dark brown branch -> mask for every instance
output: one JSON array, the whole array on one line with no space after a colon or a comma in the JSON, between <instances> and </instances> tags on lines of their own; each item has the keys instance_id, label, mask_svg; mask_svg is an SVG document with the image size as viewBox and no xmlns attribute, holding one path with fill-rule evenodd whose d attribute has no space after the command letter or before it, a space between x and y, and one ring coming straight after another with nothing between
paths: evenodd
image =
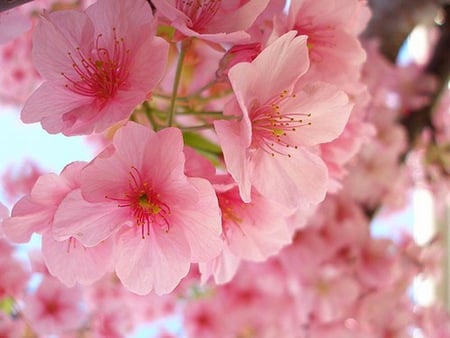
<instances>
[{"instance_id":1,"label":"dark brown branch","mask_svg":"<svg viewBox=\"0 0 450 338\"><path fill-rule=\"evenodd\" d=\"M0 0L0 12L3 11L5 11L18 6L26 3L31 1L33 0Z\"/></svg>"},{"instance_id":2,"label":"dark brown branch","mask_svg":"<svg viewBox=\"0 0 450 338\"><path fill-rule=\"evenodd\" d=\"M363 35L366 38L379 38L381 51L390 61L395 62L399 50L406 38L418 24L431 24L437 13L439 6L438 4L439 0L369 0L369 5L372 11L372 17L366 30Z\"/></svg>"},{"instance_id":3,"label":"dark brown branch","mask_svg":"<svg viewBox=\"0 0 450 338\"><path fill-rule=\"evenodd\" d=\"M440 96L447 87L450 73L450 5L443 5L444 22L440 29L440 36L435 48L432 56L425 70L425 72L435 77L438 83L438 87L432 95L430 99L430 103L426 106L419 110L412 112L402 121L408 132L410 141L413 145L417 138L426 127L433 130L432 119L432 115L435 108L439 101Z\"/></svg>"}]
</instances>

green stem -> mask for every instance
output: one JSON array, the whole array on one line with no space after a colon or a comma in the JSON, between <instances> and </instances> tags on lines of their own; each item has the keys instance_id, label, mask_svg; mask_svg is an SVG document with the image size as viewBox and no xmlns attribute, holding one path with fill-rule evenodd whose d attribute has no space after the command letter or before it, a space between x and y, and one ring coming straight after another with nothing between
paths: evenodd
<instances>
[{"instance_id":1,"label":"green stem","mask_svg":"<svg viewBox=\"0 0 450 338\"><path fill-rule=\"evenodd\" d=\"M197 97L198 96L204 91L216 83L216 81L215 80L210 82L194 92L188 95L184 96L176 97L177 102L178 101L187 101ZM159 93L152 93L152 96L163 99L167 100L171 100L173 96Z\"/></svg>"},{"instance_id":2,"label":"green stem","mask_svg":"<svg viewBox=\"0 0 450 338\"><path fill-rule=\"evenodd\" d=\"M183 131L191 131L207 129L211 129L215 126L212 124L206 124L202 125L195 126L183 127L178 127Z\"/></svg>"},{"instance_id":3,"label":"green stem","mask_svg":"<svg viewBox=\"0 0 450 338\"><path fill-rule=\"evenodd\" d=\"M154 130L157 131L161 128L160 127L156 120L154 118L152 113L152 109L147 101L146 100L143 104L145 114L147 118L151 124Z\"/></svg>"},{"instance_id":4,"label":"green stem","mask_svg":"<svg viewBox=\"0 0 450 338\"><path fill-rule=\"evenodd\" d=\"M201 111L197 111L189 110L190 111L185 111L176 113L176 115L187 115L206 116L220 116L220 118L223 114L223 112L219 111L204 111L206 112Z\"/></svg>"},{"instance_id":5,"label":"green stem","mask_svg":"<svg viewBox=\"0 0 450 338\"><path fill-rule=\"evenodd\" d=\"M190 40L184 40L182 43L179 56L178 57L177 67L176 70L175 77L173 85L172 94L170 103L170 107L167 126L170 127L173 125L173 120L175 113L177 95L180 82L183 65L184 59L186 52L188 46L190 42Z\"/></svg>"}]
</instances>

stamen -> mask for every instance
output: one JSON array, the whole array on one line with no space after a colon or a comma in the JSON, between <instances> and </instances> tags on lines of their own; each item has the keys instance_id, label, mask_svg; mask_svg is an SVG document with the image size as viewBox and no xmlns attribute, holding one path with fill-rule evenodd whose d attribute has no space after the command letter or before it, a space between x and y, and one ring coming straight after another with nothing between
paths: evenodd
<instances>
[{"instance_id":1,"label":"stamen","mask_svg":"<svg viewBox=\"0 0 450 338\"><path fill-rule=\"evenodd\" d=\"M129 190L125 193L123 198L105 196L106 199L117 201L119 202L118 207L128 207L136 225L141 227L141 235L143 239L147 236L150 236L150 227L154 225L161 226L167 233L170 229L169 217L171 213L170 207L161 200L161 196L152 188L152 184L144 179L139 171L136 167L132 166L129 172L129 177L128 184Z\"/></svg>"},{"instance_id":2,"label":"stamen","mask_svg":"<svg viewBox=\"0 0 450 338\"><path fill-rule=\"evenodd\" d=\"M311 113L299 112L283 112L283 106L291 99L296 99L297 95L293 94L289 95L289 90L283 90L281 93L265 104L251 111L250 116L252 123L252 130L253 134L252 147L261 148L273 157L280 155L292 157L290 151L298 149L298 146L289 142L288 134L299 132L298 128L308 126L312 124L308 119L311 117Z\"/></svg>"},{"instance_id":3,"label":"stamen","mask_svg":"<svg viewBox=\"0 0 450 338\"><path fill-rule=\"evenodd\" d=\"M119 88L124 85L128 76L128 66L130 54L130 50L126 48L125 40L117 37L115 28L113 28L113 36L112 51L104 47L105 43L102 44L103 34L97 34L93 52L88 56L82 51L80 47L76 47L76 56L69 52L67 54L72 63L72 67L78 78L68 75L63 72L60 74L69 82L64 86L68 89L83 96L93 97L105 100L114 96Z\"/></svg>"},{"instance_id":4,"label":"stamen","mask_svg":"<svg viewBox=\"0 0 450 338\"><path fill-rule=\"evenodd\" d=\"M198 31L205 27L213 18L219 9L221 5L221 0L176 0L176 8L181 11L189 17L191 21L190 28Z\"/></svg>"}]
</instances>

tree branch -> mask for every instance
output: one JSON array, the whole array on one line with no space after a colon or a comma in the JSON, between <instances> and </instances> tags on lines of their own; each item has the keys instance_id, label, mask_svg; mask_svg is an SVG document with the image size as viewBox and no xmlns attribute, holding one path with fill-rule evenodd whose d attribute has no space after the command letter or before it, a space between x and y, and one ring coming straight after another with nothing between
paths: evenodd
<instances>
[{"instance_id":1,"label":"tree branch","mask_svg":"<svg viewBox=\"0 0 450 338\"><path fill-rule=\"evenodd\" d=\"M0 12L8 10L15 7L19 6L28 2L33 1L31 0L0 0Z\"/></svg>"}]
</instances>

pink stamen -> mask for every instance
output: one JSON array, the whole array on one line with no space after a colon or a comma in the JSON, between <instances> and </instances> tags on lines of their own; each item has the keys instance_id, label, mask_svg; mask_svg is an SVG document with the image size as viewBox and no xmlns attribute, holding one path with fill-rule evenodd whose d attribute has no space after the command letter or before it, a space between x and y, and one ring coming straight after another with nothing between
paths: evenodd
<instances>
[{"instance_id":1,"label":"pink stamen","mask_svg":"<svg viewBox=\"0 0 450 338\"><path fill-rule=\"evenodd\" d=\"M98 98L104 100L113 97L119 88L123 86L128 76L128 72L127 67L129 62L130 50L126 48L125 39L117 37L115 28L113 28L113 39L112 50L106 49L102 43L103 33L97 36L93 52L88 57L79 47L76 48L77 54L75 55L69 52L68 55L72 63L72 67L78 77L70 76L64 73L60 73L68 82L65 87L76 93L85 96Z\"/></svg>"},{"instance_id":2,"label":"pink stamen","mask_svg":"<svg viewBox=\"0 0 450 338\"><path fill-rule=\"evenodd\" d=\"M132 167L129 172L130 178L128 183L129 187L129 191L125 193L124 198L118 198L105 196L105 198L119 202L118 207L128 207L135 221L136 225L141 227L141 234L142 238L150 235L150 227L156 224L168 232L170 229L169 217L171 213L170 207L161 200L161 196L152 188L151 183L147 182L136 167Z\"/></svg>"},{"instance_id":3,"label":"pink stamen","mask_svg":"<svg viewBox=\"0 0 450 338\"><path fill-rule=\"evenodd\" d=\"M176 0L176 8L183 12L190 18L191 22L190 28L198 31L205 27L213 18L219 9L221 5L221 0Z\"/></svg>"}]
</instances>

